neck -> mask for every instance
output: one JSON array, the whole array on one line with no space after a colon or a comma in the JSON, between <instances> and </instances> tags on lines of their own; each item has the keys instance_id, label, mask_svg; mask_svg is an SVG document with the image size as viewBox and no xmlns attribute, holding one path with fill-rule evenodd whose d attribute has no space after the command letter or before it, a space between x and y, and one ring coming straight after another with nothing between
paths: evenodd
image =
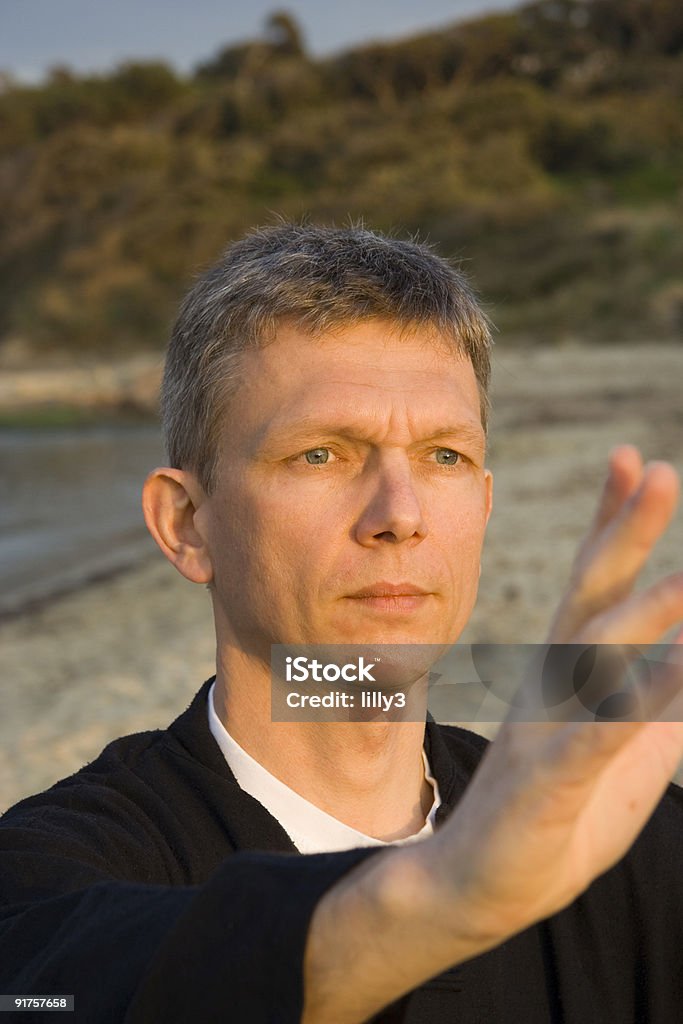
<instances>
[{"instance_id":1,"label":"neck","mask_svg":"<svg viewBox=\"0 0 683 1024\"><path fill-rule=\"evenodd\" d=\"M367 835L390 841L413 834L421 828L432 804L432 787L425 781L422 754L425 721L376 722L272 722L270 702L270 671L260 662L256 662L235 648L219 650L214 698L215 710L223 725L241 747L279 780L325 812Z\"/></svg>"}]
</instances>

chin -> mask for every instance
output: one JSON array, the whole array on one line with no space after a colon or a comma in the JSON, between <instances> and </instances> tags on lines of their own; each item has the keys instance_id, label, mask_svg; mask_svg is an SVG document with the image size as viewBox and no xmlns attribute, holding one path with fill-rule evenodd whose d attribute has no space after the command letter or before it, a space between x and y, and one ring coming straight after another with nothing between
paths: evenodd
<instances>
[{"instance_id":1,"label":"chin","mask_svg":"<svg viewBox=\"0 0 683 1024\"><path fill-rule=\"evenodd\" d=\"M450 644L447 630L437 631L432 628L427 629L421 628L417 625L411 627L404 624L390 624L369 623L358 624L351 628L344 630L335 630L333 635L339 636L335 641L326 641L342 644L373 645L377 644L406 645L439 645Z\"/></svg>"}]
</instances>

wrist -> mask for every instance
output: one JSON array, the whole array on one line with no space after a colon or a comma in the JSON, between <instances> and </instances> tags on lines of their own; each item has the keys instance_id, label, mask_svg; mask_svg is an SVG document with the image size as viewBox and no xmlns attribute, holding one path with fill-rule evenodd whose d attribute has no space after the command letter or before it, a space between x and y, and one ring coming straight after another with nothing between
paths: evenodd
<instances>
[{"instance_id":1,"label":"wrist","mask_svg":"<svg viewBox=\"0 0 683 1024\"><path fill-rule=\"evenodd\" d=\"M436 838L391 852L378 879L376 897L379 917L391 923L391 929L404 935L415 970L423 971L422 981L475 956L501 943L518 929L514 927L501 928L499 917L495 912L488 913L469 892L466 880L470 873L459 871L451 849ZM418 944L423 964L418 964L415 958Z\"/></svg>"}]
</instances>

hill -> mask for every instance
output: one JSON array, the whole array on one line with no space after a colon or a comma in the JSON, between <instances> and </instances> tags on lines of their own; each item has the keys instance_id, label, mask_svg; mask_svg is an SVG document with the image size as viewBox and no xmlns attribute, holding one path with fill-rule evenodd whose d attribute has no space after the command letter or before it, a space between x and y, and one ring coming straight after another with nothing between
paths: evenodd
<instances>
[{"instance_id":1,"label":"hill","mask_svg":"<svg viewBox=\"0 0 683 1024\"><path fill-rule=\"evenodd\" d=\"M421 233L448 254L464 260L504 337L547 344L571 338L610 340L680 338L683 326L683 9L676 0L540 0L508 13L488 16L394 43L360 47L321 61L308 56L299 25L283 11L270 16L261 39L223 49L185 78L163 63L128 63L107 75L82 77L57 68L41 86L20 86L5 78L0 111L0 353L119 355L163 346L176 302L197 268L211 261L230 238L277 215L341 223L358 216L382 230Z\"/></svg>"}]
</instances>

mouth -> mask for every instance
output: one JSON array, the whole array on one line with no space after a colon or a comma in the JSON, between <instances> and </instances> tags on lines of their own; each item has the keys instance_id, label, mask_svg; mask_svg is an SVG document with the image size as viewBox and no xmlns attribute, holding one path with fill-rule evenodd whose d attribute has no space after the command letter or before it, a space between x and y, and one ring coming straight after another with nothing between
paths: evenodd
<instances>
[{"instance_id":1,"label":"mouth","mask_svg":"<svg viewBox=\"0 0 683 1024\"><path fill-rule=\"evenodd\" d=\"M382 581L363 588L347 597L351 600L356 601L359 605L368 610L372 609L383 612L408 613L424 607L430 597L434 597L433 593L408 582L394 584Z\"/></svg>"}]
</instances>

